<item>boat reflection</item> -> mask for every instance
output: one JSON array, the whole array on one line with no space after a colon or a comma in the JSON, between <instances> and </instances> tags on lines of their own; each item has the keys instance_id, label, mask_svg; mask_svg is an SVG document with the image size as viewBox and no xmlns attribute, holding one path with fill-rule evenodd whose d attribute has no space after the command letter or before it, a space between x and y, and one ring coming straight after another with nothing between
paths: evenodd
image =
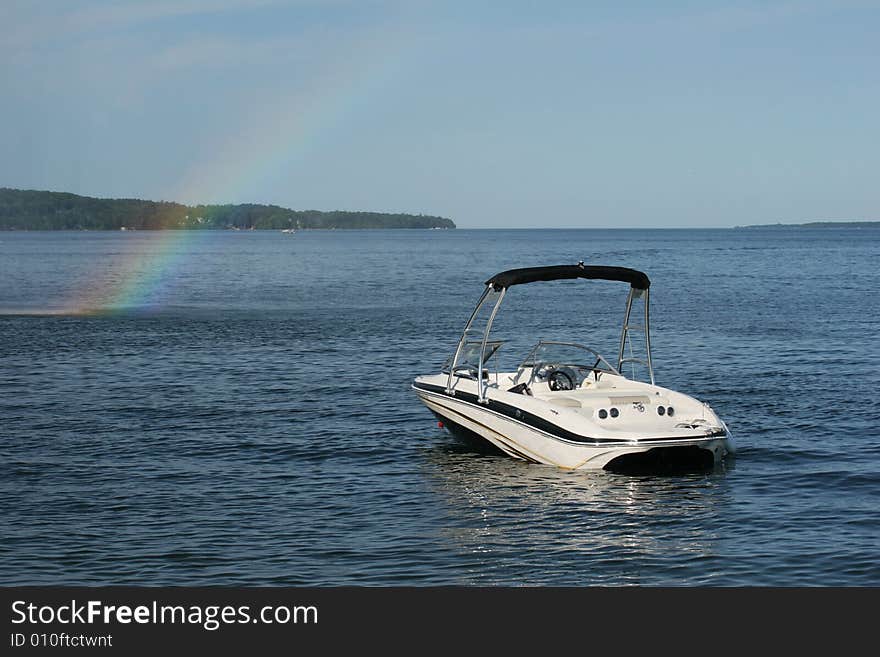
<instances>
[{"instance_id":1,"label":"boat reflection","mask_svg":"<svg viewBox=\"0 0 880 657\"><path fill-rule=\"evenodd\" d=\"M444 521L437 533L443 548L454 551L468 566L463 584L509 583L571 585L600 584L675 584L675 572L724 555L717 529L726 516L732 498L726 474L733 465L720 465L707 471L664 476L652 475L637 476L609 472L571 471L517 461L504 456L481 454L458 442L447 442L425 450L422 468L429 486L445 509ZM688 581L700 581L689 572Z\"/></svg>"}]
</instances>

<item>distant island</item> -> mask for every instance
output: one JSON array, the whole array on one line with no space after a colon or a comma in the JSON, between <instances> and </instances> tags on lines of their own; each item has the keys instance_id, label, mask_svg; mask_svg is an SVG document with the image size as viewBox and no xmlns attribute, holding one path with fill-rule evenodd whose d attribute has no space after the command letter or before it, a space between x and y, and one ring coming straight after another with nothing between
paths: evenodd
<instances>
[{"instance_id":1,"label":"distant island","mask_svg":"<svg viewBox=\"0 0 880 657\"><path fill-rule=\"evenodd\" d=\"M735 226L739 229L743 228L748 229L779 228L876 228L880 228L880 221L814 221L814 222L791 224L782 224L784 223Z\"/></svg>"},{"instance_id":2,"label":"distant island","mask_svg":"<svg viewBox=\"0 0 880 657\"><path fill-rule=\"evenodd\" d=\"M81 196L71 193L0 188L0 230L147 230L170 229L266 229L273 230L298 229L455 229L455 223L450 219L436 216L369 212L294 210L273 205L248 204L188 206L174 202L133 199L106 199Z\"/></svg>"}]
</instances>

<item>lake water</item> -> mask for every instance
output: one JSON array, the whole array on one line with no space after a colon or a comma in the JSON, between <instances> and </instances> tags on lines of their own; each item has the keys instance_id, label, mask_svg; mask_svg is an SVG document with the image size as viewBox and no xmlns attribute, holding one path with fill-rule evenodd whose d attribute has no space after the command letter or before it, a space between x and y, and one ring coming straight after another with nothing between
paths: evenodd
<instances>
[{"instance_id":1,"label":"lake water","mask_svg":"<svg viewBox=\"0 0 880 657\"><path fill-rule=\"evenodd\" d=\"M875 229L314 231L308 232L0 233L0 584L273 585L880 585L880 348L879 344L880 232ZM436 371L452 349L487 277L506 268L582 261L640 268L652 277L652 333L657 383L707 400L732 430L739 454L709 472L640 475L565 471L475 452L443 431L409 388L414 375ZM497 322L503 364L515 364L537 338L578 340L614 357L627 286L601 282L568 281L514 288Z\"/></svg>"}]
</instances>

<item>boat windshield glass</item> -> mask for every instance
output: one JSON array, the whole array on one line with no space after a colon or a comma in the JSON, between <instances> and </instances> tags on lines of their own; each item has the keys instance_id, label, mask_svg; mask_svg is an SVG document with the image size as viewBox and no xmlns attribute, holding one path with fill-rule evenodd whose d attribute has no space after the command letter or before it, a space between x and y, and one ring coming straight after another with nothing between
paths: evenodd
<instances>
[{"instance_id":1,"label":"boat windshield glass","mask_svg":"<svg viewBox=\"0 0 880 657\"><path fill-rule=\"evenodd\" d=\"M552 365L556 367L566 366L587 372L597 370L601 372L619 373L606 359L593 349L577 343L541 341L532 349L519 368L533 368L537 365Z\"/></svg>"},{"instance_id":2,"label":"boat windshield glass","mask_svg":"<svg viewBox=\"0 0 880 657\"><path fill-rule=\"evenodd\" d=\"M469 370L476 372L478 369L480 352L482 347L482 341L468 341L463 344L456 371ZM503 341L491 341L487 341L485 355L483 361L484 369L487 369L487 364L489 360L502 345ZM444 363L442 369L442 373L449 373L452 355Z\"/></svg>"}]
</instances>

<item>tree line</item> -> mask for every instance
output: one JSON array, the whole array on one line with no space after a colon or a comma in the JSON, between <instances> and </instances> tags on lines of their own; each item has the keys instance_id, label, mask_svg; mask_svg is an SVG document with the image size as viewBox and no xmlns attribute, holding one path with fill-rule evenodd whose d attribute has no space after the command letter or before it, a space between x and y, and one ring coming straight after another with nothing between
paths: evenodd
<instances>
[{"instance_id":1,"label":"tree line","mask_svg":"<svg viewBox=\"0 0 880 657\"><path fill-rule=\"evenodd\" d=\"M132 199L102 199L61 192L0 188L0 230L121 230L194 229L334 229L456 228L452 220L437 216L370 212L294 210L273 205L251 204L204 205L189 206L173 202Z\"/></svg>"}]
</instances>

